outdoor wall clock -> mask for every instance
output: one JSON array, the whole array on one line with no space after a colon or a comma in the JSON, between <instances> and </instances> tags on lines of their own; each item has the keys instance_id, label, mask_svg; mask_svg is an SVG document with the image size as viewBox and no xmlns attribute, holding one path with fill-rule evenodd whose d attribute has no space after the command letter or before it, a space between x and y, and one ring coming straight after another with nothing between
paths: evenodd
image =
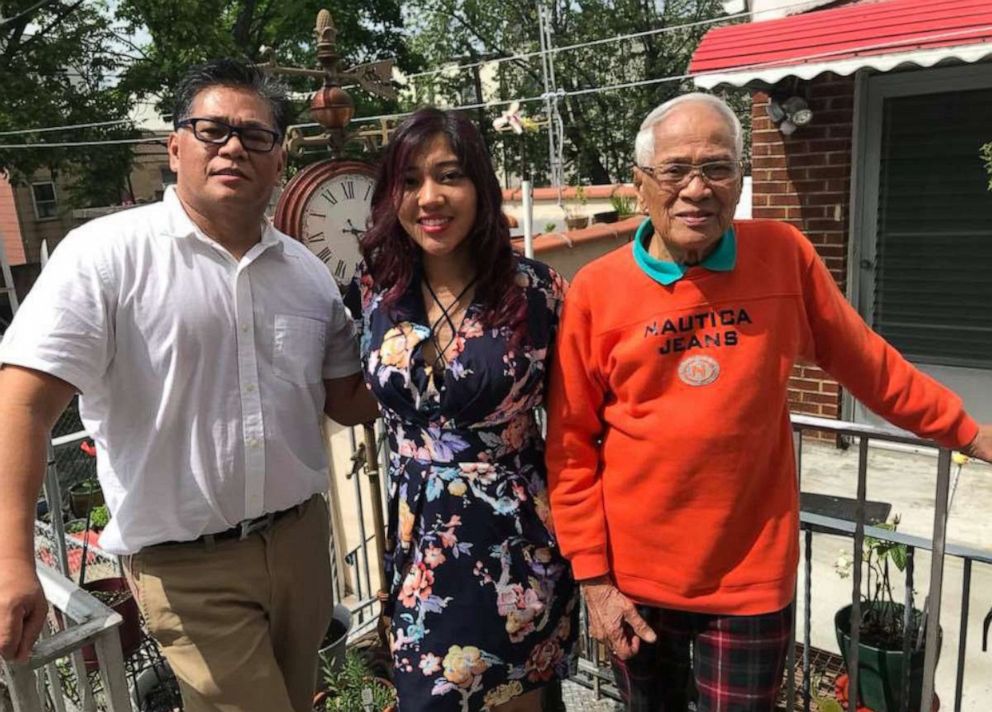
<instances>
[{"instance_id":1,"label":"outdoor wall clock","mask_svg":"<svg viewBox=\"0 0 992 712\"><path fill-rule=\"evenodd\" d=\"M359 240L367 226L375 180L375 169L365 162L347 160L326 160L311 165L301 170L284 189L277 207L274 222L277 229L303 242L327 267L335 281L341 286L349 284L360 259Z\"/></svg>"}]
</instances>

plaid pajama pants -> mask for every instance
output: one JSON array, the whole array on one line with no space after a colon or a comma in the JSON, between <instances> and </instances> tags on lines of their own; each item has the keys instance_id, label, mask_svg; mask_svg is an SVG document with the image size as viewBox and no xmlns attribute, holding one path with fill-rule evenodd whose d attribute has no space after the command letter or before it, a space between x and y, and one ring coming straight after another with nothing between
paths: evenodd
<instances>
[{"instance_id":1,"label":"plaid pajama pants","mask_svg":"<svg viewBox=\"0 0 992 712\"><path fill-rule=\"evenodd\" d=\"M613 671L628 712L687 712L690 701L695 701L697 712L772 712L783 677L784 663L791 639L792 605L775 613L752 616L710 615L637 605L638 612L659 636L656 644L646 644L642 641L637 655L625 662L613 657Z\"/></svg>"}]
</instances>

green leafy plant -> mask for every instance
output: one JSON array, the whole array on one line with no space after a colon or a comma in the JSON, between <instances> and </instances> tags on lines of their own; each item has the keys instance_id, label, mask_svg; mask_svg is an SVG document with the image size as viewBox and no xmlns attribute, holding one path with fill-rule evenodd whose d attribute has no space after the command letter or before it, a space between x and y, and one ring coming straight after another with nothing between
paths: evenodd
<instances>
[{"instance_id":1,"label":"green leafy plant","mask_svg":"<svg viewBox=\"0 0 992 712\"><path fill-rule=\"evenodd\" d=\"M609 199L612 209L616 211L619 217L629 216L635 214L636 201L632 196L614 195Z\"/></svg>"},{"instance_id":2,"label":"green leafy plant","mask_svg":"<svg viewBox=\"0 0 992 712\"><path fill-rule=\"evenodd\" d=\"M80 494L87 494L102 491L98 480L94 479L86 479L72 486L71 491Z\"/></svg>"},{"instance_id":3,"label":"green leafy plant","mask_svg":"<svg viewBox=\"0 0 992 712\"><path fill-rule=\"evenodd\" d=\"M65 523L64 531L68 534L79 533L85 530L86 523L84 519L75 519Z\"/></svg>"},{"instance_id":4,"label":"green leafy plant","mask_svg":"<svg viewBox=\"0 0 992 712\"><path fill-rule=\"evenodd\" d=\"M387 709L396 703L396 693L394 688L384 680L374 677L369 667L361 656L350 650L346 653L342 668L338 671L331 670L325 663L323 675L328 694L324 709L328 712L355 712L369 707L377 712Z\"/></svg>"},{"instance_id":5,"label":"green leafy plant","mask_svg":"<svg viewBox=\"0 0 992 712\"><path fill-rule=\"evenodd\" d=\"M91 510L90 519L90 528L95 531L102 531L109 523L110 518L109 511L105 505L101 505Z\"/></svg>"},{"instance_id":6,"label":"green leafy plant","mask_svg":"<svg viewBox=\"0 0 992 712\"><path fill-rule=\"evenodd\" d=\"M892 567L901 572L906 569L908 554L905 545L866 536L863 545L862 611L861 640L878 648L889 650L901 650L904 633L904 604L896 602L891 579ZM845 550L837 560L835 567L842 579L849 576L853 567L853 557ZM917 638L922 616L918 611L913 611L909 621L909 634L911 639ZM896 514L892 521L874 524L878 528L895 532L901 519Z\"/></svg>"},{"instance_id":7,"label":"green leafy plant","mask_svg":"<svg viewBox=\"0 0 992 712\"><path fill-rule=\"evenodd\" d=\"M573 196L564 207L565 216L567 220L573 220L579 218L588 218L586 211L586 207L588 200L586 195L585 188L581 185L575 185Z\"/></svg>"},{"instance_id":8,"label":"green leafy plant","mask_svg":"<svg viewBox=\"0 0 992 712\"><path fill-rule=\"evenodd\" d=\"M989 191L992 191L992 141L982 146L979 151L981 157L984 163L989 176L989 182L988 187Z\"/></svg>"},{"instance_id":9,"label":"green leafy plant","mask_svg":"<svg viewBox=\"0 0 992 712\"><path fill-rule=\"evenodd\" d=\"M545 224L544 229L544 233L548 233L555 232L557 225L554 221L550 221Z\"/></svg>"}]
</instances>

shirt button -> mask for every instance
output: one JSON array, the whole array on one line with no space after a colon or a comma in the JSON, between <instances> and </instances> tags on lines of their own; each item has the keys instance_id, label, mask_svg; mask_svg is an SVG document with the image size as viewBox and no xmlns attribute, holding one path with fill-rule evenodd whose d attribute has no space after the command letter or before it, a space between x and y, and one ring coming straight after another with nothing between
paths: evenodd
<instances>
[{"instance_id":1,"label":"shirt button","mask_svg":"<svg viewBox=\"0 0 992 712\"><path fill-rule=\"evenodd\" d=\"M260 442L258 438L253 437L248 439L247 443L249 447L253 448L257 448L259 446Z\"/></svg>"},{"instance_id":2,"label":"shirt button","mask_svg":"<svg viewBox=\"0 0 992 712\"><path fill-rule=\"evenodd\" d=\"M248 332L250 327L248 323L246 322L247 323L242 323L241 327L241 331L244 332Z\"/></svg>"},{"instance_id":3,"label":"shirt button","mask_svg":"<svg viewBox=\"0 0 992 712\"><path fill-rule=\"evenodd\" d=\"M255 384L248 384L245 389L247 393L253 393L256 389L256 388Z\"/></svg>"}]
</instances>

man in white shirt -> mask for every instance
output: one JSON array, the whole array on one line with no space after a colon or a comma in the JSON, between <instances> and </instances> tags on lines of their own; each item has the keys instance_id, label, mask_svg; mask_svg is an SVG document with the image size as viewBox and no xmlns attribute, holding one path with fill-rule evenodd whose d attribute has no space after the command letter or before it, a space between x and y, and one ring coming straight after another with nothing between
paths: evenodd
<instances>
[{"instance_id":1,"label":"man in white shirt","mask_svg":"<svg viewBox=\"0 0 992 712\"><path fill-rule=\"evenodd\" d=\"M45 466L46 441L54 421L78 391L82 421L96 443L99 477L112 518L100 541L105 550L121 555L148 627L179 677L186 711L302 712L311 709L318 648L331 613L327 507L319 493L325 491L327 462L321 432L322 413L345 425L374 419L377 410L362 381L352 325L325 266L302 245L274 229L263 214L285 162L280 142L289 119L281 89L253 68L225 59L192 68L179 88L168 154L178 181L161 202L90 222L66 236L24 303L0 348L0 433L0 539L0 656L25 660L43 624L47 606L35 574L33 516Z\"/></svg>"}]
</instances>

